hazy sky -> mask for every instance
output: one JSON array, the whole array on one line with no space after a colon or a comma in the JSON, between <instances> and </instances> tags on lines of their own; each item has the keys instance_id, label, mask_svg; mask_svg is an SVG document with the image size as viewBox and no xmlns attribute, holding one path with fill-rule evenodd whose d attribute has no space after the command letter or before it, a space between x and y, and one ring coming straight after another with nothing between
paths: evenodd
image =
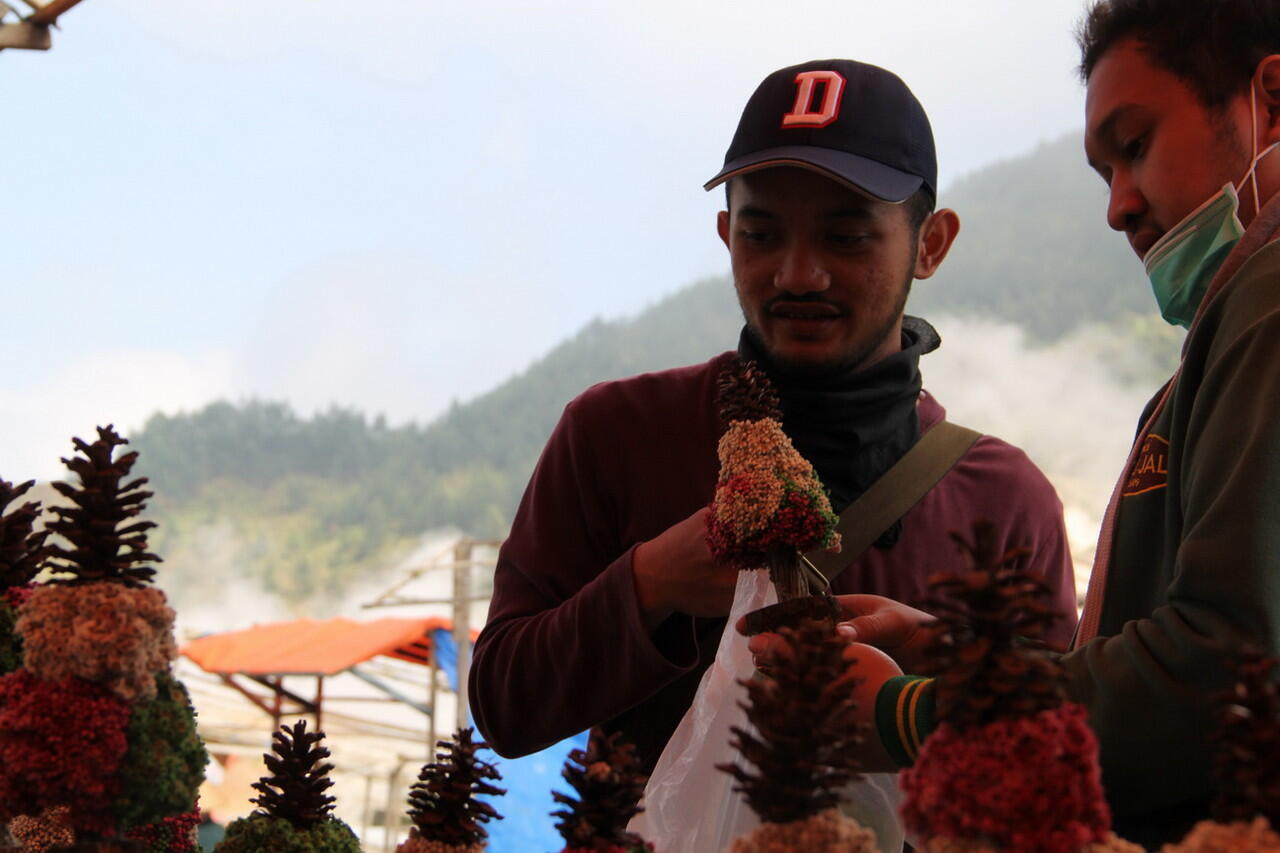
<instances>
[{"instance_id":1,"label":"hazy sky","mask_svg":"<svg viewBox=\"0 0 1280 853\"><path fill-rule=\"evenodd\" d=\"M0 248L3 254L0 478L56 475L70 437L105 421L136 429L151 411L190 409L218 396L286 398L304 411L336 402L405 419L429 420L445 406L489 389L592 318L632 313L683 285L728 268L713 225L722 196L700 187L719 167L742 105L766 72L798 61L841 55L885 65L905 78L932 117L940 158L943 203L951 179L1080 126L1083 94L1075 78L1073 31L1081 0L955 0L738 2L487 2L276 0L237 4L160 0L85 0L65 16L50 53L1 50Z\"/></svg>"}]
</instances>

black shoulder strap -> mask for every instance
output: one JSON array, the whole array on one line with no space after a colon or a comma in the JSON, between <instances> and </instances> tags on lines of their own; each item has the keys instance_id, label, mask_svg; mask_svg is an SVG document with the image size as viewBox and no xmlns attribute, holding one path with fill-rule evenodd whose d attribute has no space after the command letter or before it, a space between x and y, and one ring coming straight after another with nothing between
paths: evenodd
<instances>
[{"instance_id":1,"label":"black shoulder strap","mask_svg":"<svg viewBox=\"0 0 1280 853\"><path fill-rule=\"evenodd\" d=\"M811 551L804 555L808 562L829 581L851 564L897 520L903 516L943 477L980 437L978 432L943 420L923 434L915 445L857 499L841 513L837 529L842 539L842 550L837 553L821 550ZM810 576L810 586L819 592L825 585L821 579Z\"/></svg>"}]
</instances>

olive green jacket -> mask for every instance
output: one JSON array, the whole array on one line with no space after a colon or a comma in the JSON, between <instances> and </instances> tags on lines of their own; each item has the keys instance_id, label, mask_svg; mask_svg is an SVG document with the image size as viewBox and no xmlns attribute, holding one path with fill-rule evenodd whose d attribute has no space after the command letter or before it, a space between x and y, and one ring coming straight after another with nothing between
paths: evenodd
<instances>
[{"instance_id":1,"label":"olive green jacket","mask_svg":"<svg viewBox=\"0 0 1280 853\"><path fill-rule=\"evenodd\" d=\"M1280 202L1272 202L1257 219L1215 279L1188 334L1179 371L1149 406L1133 454L1112 503L1113 529L1108 554L1100 554L1086 607L1097 610L1097 635L1062 659L1070 675L1072 697L1086 705L1100 744L1105 789L1120 835L1146 844L1174 840L1192 820L1205 816L1211 789L1212 740L1221 691L1229 687L1228 660L1232 650L1249 643L1273 655L1280 650L1280 350L1280 242L1272 242L1280 216Z\"/></svg>"}]
</instances>

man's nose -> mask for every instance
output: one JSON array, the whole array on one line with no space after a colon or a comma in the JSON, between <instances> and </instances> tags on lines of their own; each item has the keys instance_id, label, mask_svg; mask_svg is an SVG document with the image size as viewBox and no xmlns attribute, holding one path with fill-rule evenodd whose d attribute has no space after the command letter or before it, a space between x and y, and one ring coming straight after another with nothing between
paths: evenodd
<instances>
[{"instance_id":1,"label":"man's nose","mask_svg":"<svg viewBox=\"0 0 1280 853\"><path fill-rule=\"evenodd\" d=\"M805 244L796 242L788 247L774 276L775 287L779 290L796 295L827 290L831 285L830 275L822 261L821 254Z\"/></svg>"},{"instance_id":2,"label":"man's nose","mask_svg":"<svg viewBox=\"0 0 1280 853\"><path fill-rule=\"evenodd\" d=\"M1147 211L1147 205L1145 199L1128 176L1117 172L1110 185L1106 217L1108 225L1114 230L1122 232L1132 230L1137 224L1138 219Z\"/></svg>"}]
</instances>

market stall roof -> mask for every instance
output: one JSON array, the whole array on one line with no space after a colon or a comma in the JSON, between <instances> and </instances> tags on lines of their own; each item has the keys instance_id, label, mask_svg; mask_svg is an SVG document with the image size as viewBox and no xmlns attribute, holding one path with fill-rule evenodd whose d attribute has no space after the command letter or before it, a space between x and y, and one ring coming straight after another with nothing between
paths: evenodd
<instances>
[{"instance_id":1,"label":"market stall roof","mask_svg":"<svg viewBox=\"0 0 1280 853\"><path fill-rule=\"evenodd\" d=\"M387 618L364 622L342 618L323 620L300 620L259 625L243 630L200 637L184 645L180 651L207 672L219 674L272 675L335 675L379 655L384 655L423 665L431 664L434 646L433 631L452 631L452 621L443 618Z\"/></svg>"}]
</instances>

